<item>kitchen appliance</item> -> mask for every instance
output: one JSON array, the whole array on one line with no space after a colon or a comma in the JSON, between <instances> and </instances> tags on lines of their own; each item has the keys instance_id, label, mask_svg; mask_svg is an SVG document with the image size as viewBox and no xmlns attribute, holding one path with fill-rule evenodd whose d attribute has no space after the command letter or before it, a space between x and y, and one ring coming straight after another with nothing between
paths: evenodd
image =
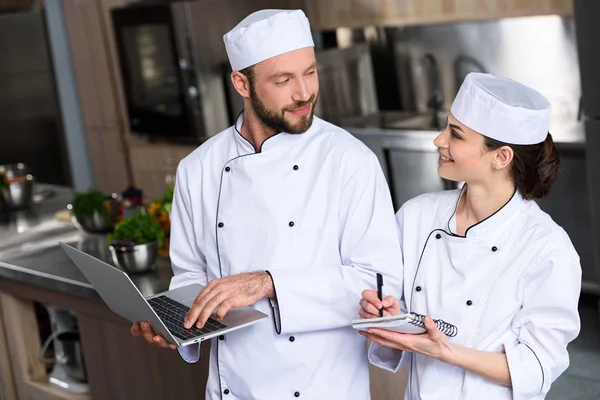
<instances>
[{"instance_id":1,"label":"kitchen appliance","mask_svg":"<svg viewBox=\"0 0 600 400\"><path fill-rule=\"evenodd\" d=\"M49 376L49 380L51 384L76 394L85 394L91 392L87 380L86 373L79 332L77 327L76 316L68 310L63 309L47 305L46 307L49 315L52 332L42 347L41 354L42 360L47 363L53 363L53 369ZM43 358L51 342L53 344L55 357L51 359Z\"/></svg>"},{"instance_id":2,"label":"kitchen appliance","mask_svg":"<svg viewBox=\"0 0 600 400\"><path fill-rule=\"evenodd\" d=\"M197 142L226 128L229 124L224 91L220 75L209 62L215 58L199 47L198 40L209 41L211 32L204 31L201 37L196 37L193 32L194 28L188 10L191 6L188 2L160 3L146 3L142 2L112 9L111 14L131 131L136 134L155 139L172 139ZM200 20L194 19L194 24L203 24Z\"/></svg>"},{"instance_id":3,"label":"kitchen appliance","mask_svg":"<svg viewBox=\"0 0 600 400\"><path fill-rule=\"evenodd\" d=\"M597 39L600 34L600 27L598 23L600 16L600 2L585 0L574 0L574 9L578 54L579 58L582 94L580 105L579 117L583 118L585 126L586 154L588 183L591 212L591 219L594 255L594 261L596 273L596 289L600 293L600 159L596 156L600 148L600 47Z\"/></svg>"}]
</instances>

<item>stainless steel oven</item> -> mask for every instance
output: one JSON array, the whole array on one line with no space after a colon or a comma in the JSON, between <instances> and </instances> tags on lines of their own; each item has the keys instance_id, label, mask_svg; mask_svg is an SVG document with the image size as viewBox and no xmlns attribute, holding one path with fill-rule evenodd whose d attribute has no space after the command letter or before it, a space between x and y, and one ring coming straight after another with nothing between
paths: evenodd
<instances>
[{"instance_id":1,"label":"stainless steel oven","mask_svg":"<svg viewBox=\"0 0 600 400\"><path fill-rule=\"evenodd\" d=\"M131 131L135 134L157 139L180 140L195 142L201 141L227 127L229 123L222 87L211 85L209 75L215 71L201 70L198 58L211 56L198 53L190 19L185 10L187 1L173 3L133 4L125 7L112 9L111 13L119 59L119 63ZM207 102L217 106L206 109Z\"/></svg>"}]
</instances>

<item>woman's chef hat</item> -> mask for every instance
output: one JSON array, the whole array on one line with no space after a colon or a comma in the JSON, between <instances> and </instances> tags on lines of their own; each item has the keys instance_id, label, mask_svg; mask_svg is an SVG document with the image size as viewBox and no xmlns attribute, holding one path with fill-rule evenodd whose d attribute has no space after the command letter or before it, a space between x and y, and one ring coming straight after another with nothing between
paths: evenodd
<instances>
[{"instance_id":1,"label":"woman's chef hat","mask_svg":"<svg viewBox=\"0 0 600 400\"><path fill-rule=\"evenodd\" d=\"M523 145L540 143L546 139L549 130L550 112L550 104L546 98L535 90L513 80L482 73L470 73L465 79L451 107L451 112L458 121L477 132L485 136L505 143Z\"/></svg>"},{"instance_id":2,"label":"woman's chef hat","mask_svg":"<svg viewBox=\"0 0 600 400\"><path fill-rule=\"evenodd\" d=\"M223 37L231 66L233 71L237 71L253 65L270 58L281 54L302 48L314 46L309 21L302 10L268 10L255 11L243 20Z\"/></svg>"}]
</instances>

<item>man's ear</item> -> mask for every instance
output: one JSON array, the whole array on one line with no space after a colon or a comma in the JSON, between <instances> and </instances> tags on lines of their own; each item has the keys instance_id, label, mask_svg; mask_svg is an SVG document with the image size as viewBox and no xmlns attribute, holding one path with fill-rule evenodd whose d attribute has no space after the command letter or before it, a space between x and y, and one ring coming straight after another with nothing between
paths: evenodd
<instances>
[{"instance_id":1,"label":"man's ear","mask_svg":"<svg viewBox=\"0 0 600 400\"><path fill-rule=\"evenodd\" d=\"M251 95L250 83L248 79L245 75L238 71L233 71L231 75L232 84L240 96L244 98L249 98Z\"/></svg>"}]
</instances>

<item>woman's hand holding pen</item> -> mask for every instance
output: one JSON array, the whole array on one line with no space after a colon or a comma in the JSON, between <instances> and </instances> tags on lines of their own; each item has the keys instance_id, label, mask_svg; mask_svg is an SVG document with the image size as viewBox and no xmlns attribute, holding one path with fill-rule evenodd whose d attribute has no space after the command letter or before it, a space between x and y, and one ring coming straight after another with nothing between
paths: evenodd
<instances>
[{"instance_id":1,"label":"woman's hand holding pen","mask_svg":"<svg viewBox=\"0 0 600 400\"><path fill-rule=\"evenodd\" d=\"M379 300L377 290L364 290L362 293L362 298L360 301L360 305L359 316L362 318L376 318L380 317L380 310L383 309L383 316L400 315L400 303L394 296L386 296L381 300Z\"/></svg>"},{"instance_id":2,"label":"woman's hand holding pen","mask_svg":"<svg viewBox=\"0 0 600 400\"><path fill-rule=\"evenodd\" d=\"M424 321L427 332L421 335L404 334L382 329L370 329L366 332L362 331L359 333L374 342L382 346L403 351L414 352L420 353L438 359L443 359L453 351L446 337L437 327L431 318L427 316ZM362 294L362 298L360 302L361 307L359 314L361 318L375 318L379 317L379 311L383 306L384 316L397 315L401 313L399 301L392 296L386 296L380 301L376 290L365 290Z\"/></svg>"}]
</instances>

